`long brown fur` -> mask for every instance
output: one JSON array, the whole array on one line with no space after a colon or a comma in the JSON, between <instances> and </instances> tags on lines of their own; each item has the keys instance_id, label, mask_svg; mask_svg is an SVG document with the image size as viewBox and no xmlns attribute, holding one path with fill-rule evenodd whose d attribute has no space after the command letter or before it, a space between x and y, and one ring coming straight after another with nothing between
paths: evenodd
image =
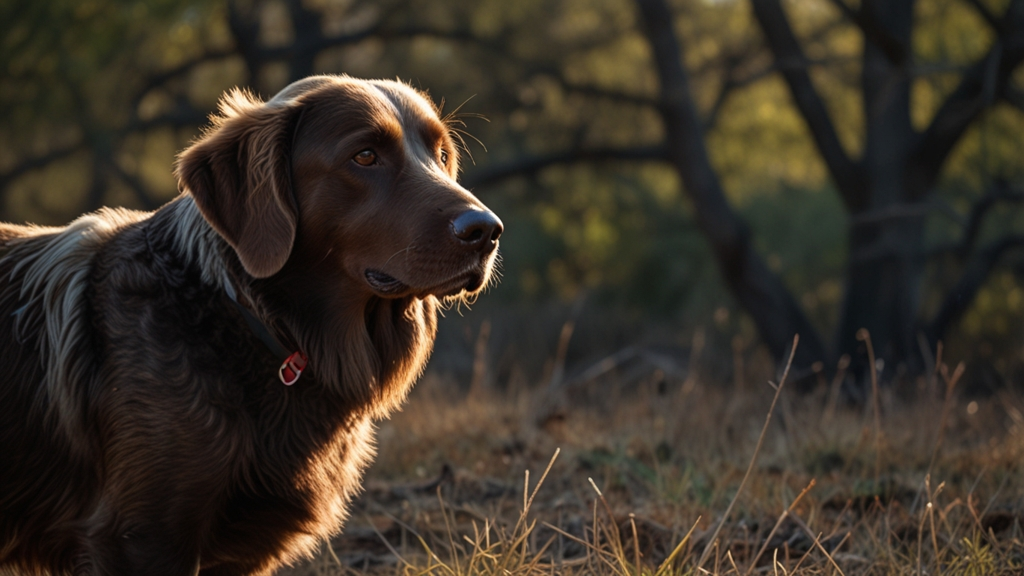
<instances>
[{"instance_id":1,"label":"long brown fur","mask_svg":"<svg viewBox=\"0 0 1024 576\"><path fill-rule=\"evenodd\" d=\"M228 94L205 134L180 155L176 172L183 194L154 213L103 209L60 229L0 224L0 563L30 573L116 575L264 575L309 553L339 530L373 452L373 422L399 406L430 355L440 301L474 294L488 283L502 225L477 199L457 185L458 155L449 130L427 98L402 83L318 76L291 85L266 104L240 90ZM287 348L306 352L309 366L295 386L285 386L276 375L281 362L248 325L227 294L232 293ZM369 149L375 162L364 166L355 156ZM463 221L484 222L466 233Z\"/></svg>"}]
</instances>

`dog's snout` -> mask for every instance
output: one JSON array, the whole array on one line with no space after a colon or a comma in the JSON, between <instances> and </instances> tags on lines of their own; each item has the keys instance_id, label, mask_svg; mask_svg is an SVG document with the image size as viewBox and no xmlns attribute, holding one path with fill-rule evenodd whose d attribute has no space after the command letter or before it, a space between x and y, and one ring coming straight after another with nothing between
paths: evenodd
<instances>
[{"instance_id":1,"label":"dog's snout","mask_svg":"<svg viewBox=\"0 0 1024 576\"><path fill-rule=\"evenodd\" d=\"M463 243L475 248L488 249L494 247L503 230L503 225L496 215L489 211L473 210L468 210L455 217L452 222L452 231L455 237Z\"/></svg>"}]
</instances>

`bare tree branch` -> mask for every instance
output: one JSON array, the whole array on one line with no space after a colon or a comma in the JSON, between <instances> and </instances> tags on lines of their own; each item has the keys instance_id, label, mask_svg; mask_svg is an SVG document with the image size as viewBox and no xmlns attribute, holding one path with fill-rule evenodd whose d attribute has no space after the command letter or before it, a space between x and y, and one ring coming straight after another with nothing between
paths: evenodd
<instances>
[{"instance_id":1,"label":"bare tree branch","mask_svg":"<svg viewBox=\"0 0 1024 576\"><path fill-rule=\"evenodd\" d=\"M974 203L970 212L959 249L960 257L965 257L973 251L982 228L985 218L993 207L1000 202L1021 203L1024 199L1024 191L1016 190L1011 187L1009 183L1004 180L1000 180L995 183L985 194Z\"/></svg>"},{"instance_id":2,"label":"bare tree branch","mask_svg":"<svg viewBox=\"0 0 1024 576\"><path fill-rule=\"evenodd\" d=\"M959 281L948 293L938 311L928 327L928 332L933 342L941 340L949 329L954 326L968 309L974 298L1004 254L1012 249L1024 246L1024 235L1017 234L1005 237L980 250L966 265Z\"/></svg>"},{"instance_id":3,"label":"bare tree branch","mask_svg":"<svg viewBox=\"0 0 1024 576\"><path fill-rule=\"evenodd\" d=\"M998 31L1001 31L1001 23L998 17L987 7L979 0L964 0L973 7L992 28Z\"/></svg>"},{"instance_id":4,"label":"bare tree branch","mask_svg":"<svg viewBox=\"0 0 1024 576\"><path fill-rule=\"evenodd\" d=\"M854 213L865 206L863 178L858 164L848 157L839 139L826 107L815 87L804 64L807 60L778 0L753 0L754 13L777 62L795 103L805 121L847 208Z\"/></svg>"},{"instance_id":5,"label":"bare tree branch","mask_svg":"<svg viewBox=\"0 0 1024 576\"><path fill-rule=\"evenodd\" d=\"M371 38L386 40L405 40L421 37L429 37L456 42L470 43L490 50L497 54L507 54L508 44L503 37L493 38L483 38L465 29L443 30L429 27L409 26L390 28L382 22L377 22L358 31L334 36L324 36L317 33L287 45L275 47L264 47L259 44L257 33L243 14L232 12L229 20L238 45L238 50L246 61L249 68L253 74L265 64L284 60L292 65L301 62L310 67L316 56L325 50L355 45ZM300 67L295 69L307 75L313 71ZM315 13L302 8L305 12ZM315 28L319 31L319 23Z\"/></svg>"},{"instance_id":6,"label":"bare tree branch","mask_svg":"<svg viewBox=\"0 0 1024 576\"><path fill-rule=\"evenodd\" d=\"M1002 96L1005 101L1022 112L1024 112L1024 92L1011 84L1008 84L1005 90L1003 91Z\"/></svg>"},{"instance_id":7,"label":"bare tree branch","mask_svg":"<svg viewBox=\"0 0 1024 576\"><path fill-rule=\"evenodd\" d=\"M256 79L260 69L266 61L262 48L259 43L259 32L260 26L258 16L252 14L252 8L247 9L239 4L238 0L230 0L228 4L227 19L229 28L235 41L236 52L241 55L245 63L248 74L248 78L245 84L252 85Z\"/></svg>"},{"instance_id":8,"label":"bare tree branch","mask_svg":"<svg viewBox=\"0 0 1024 576\"><path fill-rule=\"evenodd\" d=\"M591 162L616 161L651 161L666 160L667 150L661 146L650 147L576 149L544 155L521 157L505 164L483 167L468 173L463 179L463 184L468 188L491 185L513 177L533 175L546 168L557 165Z\"/></svg>"},{"instance_id":9,"label":"bare tree branch","mask_svg":"<svg viewBox=\"0 0 1024 576\"><path fill-rule=\"evenodd\" d=\"M714 126L719 112L733 92L755 83L778 71L778 63L774 62L739 77L735 73L749 63L740 60L738 56L732 55L721 65L725 67L724 79L714 100L706 115L702 124L706 132ZM574 84L559 75L553 75L567 92L598 98L608 99L624 104L655 107L659 102L654 98L606 89L599 87ZM793 65L808 68L816 66L826 66L836 61L808 60L802 63L793 63Z\"/></svg>"},{"instance_id":10,"label":"bare tree branch","mask_svg":"<svg viewBox=\"0 0 1024 576\"><path fill-rule=\"evenodd\" d=\"M969 66L963 64L943 61L941 62L931 62L915 64L910 71L911 76L915 78L951 74L962 74L968 70Z\"/></svg>"},{"instance_id":11,"label":"bare tree branch","mask_svg":"<svg viewBox=\"0 0 1024 576\"><path fill-rule=\"evenodd\" d=\"M706 133L713 129L718 119L721 110L732 94L738 86L731 77L726 77L722 83L711 107L705 115L701 122L702 130Z\"/></svg>"},{"instance_id":12,"label":"bare tree branch","mask_svg":"<svg viewBox=\"0 0 1024 576\"><path fill-rule=\"evenodd\" d=\"M171 68L152 75L145 80L133 99L131 105L132 112L136 112L141 101L148 93L173 79L191 71L201 64L237 55L237 51L233 49L211 50Z\"/></svg>"},{"instance_id":13,"label":"bare tree branch","mask_svg":"<svg viewBox=\"0 0 1024 576\"><path fill-rule=\"evenodd\" d=\"M995 98L1005 94L1009 78L1024 58L1024 0L1012 0L1000 22L999 28L1007 32L996 39L987 54L972 65L963 75L958 86L945 100L926 129L918 138L912 164L918 173L912 174L920 184L915 189L917 197L929 193L947 157L966 130L980 114L994 102Z\"/></svg>"},{"instance_id":14,"label":"bare tree branch","mask_svg":"<svg viewBox=\"0 0 1024 576\"><path fill-rule=\"evenodd\" d=\"M541 62L528 67L521 76L528 78L540 76L551 79L558 83L564 92L636 106L653 107L657 105L656 99L642 94L624 92L595 85L573 82L566 77L562 68L553 62Z\"/></svg>"},{"instance_id":15,"label":"bare tree branch","mask_svg":"<svg viewBox=\"0 0 1024 576\"><path fill-rule=\"evenodd\" d=\"M892 64L899 66L905 63L908 58L908 51L906 46L881 26L862 8L856 10L851 7L843 0L830 0L842 12L844 16L856 25L862 32L866 39L878 47Z\"/></svg>"},{"instance_id":16,"label":"bare tree branch","mask_svg":"<svg viewBox=\"0 0 1024 576\"><path fill-rule=\"evenodd\" d=\"M559 82L566 92L602 99L612 100L619 103L637 106L653 107L657 105L657 100L650 97L605 89L601 87L573 84L558 76Z\"/></svg>"},{"instance_id":17,"label":"bare tree branch","mask_svg":"<svg viewBox=\"0 0 1024 576\"><path fill-rule=\"evenodd\" d=\"M107 174L102 160L94 151L92 161L91 181L81 206L80 212L90 212L99 209L102 205L104 195L108 188Z\"/></svg>"},{"instance_id":18,"label":"bare tree branch","mask_svg":"<svg viewBox=\"0 0 1024 576\"><path fill-rule=\"evenodd\" d=\"M963 233L958 241L945 243L928 250L928 256L953 255L962 260L966 260L974 251L986 218L992 209L1001 202L1017 204L1024 201L1024 190L1014 189L1007 180L1000 179L987 189L985 193L972 204L971 209L967 215L957 217L955 212L948 215L963 227Z\"/></svg>"},{"instance_id":19,"label":"bare tree branch","mask_svg":"<svg viewBox=\"0 0 1024 576\"><path fill-rule=\"evenodd\" d=\"M122 129L118 133L118 138L122 138L131 133L142 132L156 128L164 127L181 128L202 125L207 121L208 115L204 112L191 106L186 101L177 107L163 114L144 120L134 118Z\"/></svg>"},{"instance_id":20,"label":"bare tree branch","mask_svg":"<svg viewBox=\"0 0 1024 576\"><path fill-rule=\"evenodd\" d=\"M143 210L155 210L159 205L154 199L147 186L136 176L128 173L115 161L111 157L105 160L107 165L113 172L116 176L132 189Z\"/></svg>"},{"instance_id":21,"label":"bare tree branch","mask_svg":"<svg viewBox=\"0 0 1024 576\"><path fill-rule=\"evenodd\" d=\"M315 59L320 50L314 47L323 39L322 20L322 14L306 7L301 0L287 0L286 5L289 12L294 33L294 39L292 43L295 49L288 61L289 83L313 74Z\"/></svg>"},{"instance_id":22,"label":"bare tree branch","mask_svg":"<svg viewBox=\"0 0 1024 576\"><path fill-rule=\"evenodd\" d=\"M735 68L727 68L725 78L711 107L706 114L702 124L705 132L710 131L714 126L717 121L720 111L730 96L734 91L755 83L777 71L776 62L771 65L763 68L741 78L732 77L735 72Z\"/></svg>"},{"instance_id":23,"label":"bare tree branch","mask_svg":"<svg viewBox=\"0 0 1024 576\"><path fill-rule=\"evenodd\" d=\"M16 164L6 171L0 174L0 192L5 192L9 184L26 173L46 166L52 162L65 158L84 148L84 142L77 142L77 143L57 148L41 155L25 159Z\"/></svg>"}]
</instances>

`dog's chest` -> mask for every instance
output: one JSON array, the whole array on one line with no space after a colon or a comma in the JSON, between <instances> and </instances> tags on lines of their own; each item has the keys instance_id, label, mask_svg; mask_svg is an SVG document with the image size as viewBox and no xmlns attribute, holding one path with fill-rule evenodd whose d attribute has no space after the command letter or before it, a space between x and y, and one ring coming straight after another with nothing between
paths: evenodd
<instances>
[{"instance_id":1,"label":"dog's chest","mask_svg":"<svg viewBox=\"0 0 1024 576\"><path fill-rule=\"evenodd\" d=\"M331 535L339 532L346 517L349 503L358 492L364 469L373 457L372 425L368 417L347 422L330 438L314 441L317 431L306 432L310 444L303 445L303 431L292 429L293 436L276 441L267 435L263 437L225 493L204 548L203 563L208 565L257 558L275 559L279 562L291 561L305 553L312 551Z\"/></svg>"}]
</instances>

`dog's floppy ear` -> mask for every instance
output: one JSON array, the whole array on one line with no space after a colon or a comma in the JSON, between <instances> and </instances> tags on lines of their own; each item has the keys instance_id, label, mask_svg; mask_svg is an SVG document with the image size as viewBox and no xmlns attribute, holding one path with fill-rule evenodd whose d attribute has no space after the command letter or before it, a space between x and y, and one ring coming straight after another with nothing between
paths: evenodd
<instances>
[{"instance_id":1,"label":"dog's floppy ear","mask_svg":"<svg viewBox=\"0 0 1024 576\"><path fill-rule=\"evenodd\" d=\"M273 275L283 267L291 252L296 234L298 208L291 190L290 157L291 134L297 109L290 105L266 105L245 92L235 89L220 101L220 114L212 117L212 127L196 142L180 154L175 171L181 188L191 194L205 219L234 249L246 271L257 279Z\"/></svg>"}]
</instances>

